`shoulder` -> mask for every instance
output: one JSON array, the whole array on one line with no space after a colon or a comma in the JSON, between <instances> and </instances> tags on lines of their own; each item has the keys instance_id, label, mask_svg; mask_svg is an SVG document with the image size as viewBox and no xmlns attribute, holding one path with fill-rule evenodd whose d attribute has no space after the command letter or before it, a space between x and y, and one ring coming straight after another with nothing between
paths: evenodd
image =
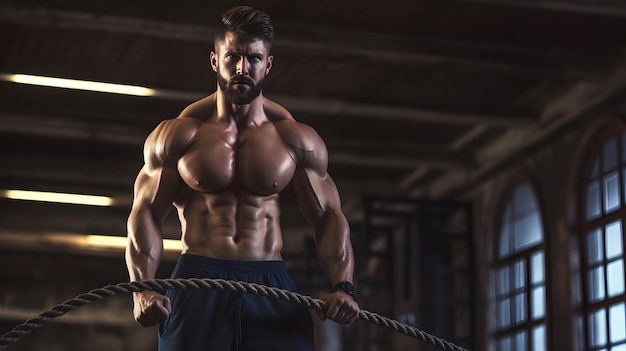
<instances>
[{"instance_id":1,"label":"shoulder","mask_svg":"<svg viewBox=\"0 0 626 351\"><path fill-rule=\"evenodd\" d=\"M200 121L192 118L178 116L177 118L161 121L148 136L144 145L144 158L147 165L152 166L161 166L175 163L189 147L193 141L200 126Z\"/></svg>"},{"instance_id":2,"label":"shoulder","mask_svg":"<svg viewBox=\"0 0 626 351\"><path fill-rule=\"evenodd\" d=\"M299 168L313 169L321 173L325 173L328 165L328 156L326 146L323 140L314 128L302 123L297 122L289 111L279 104L269 99L264 97L263 102L263 109L268 119L272 124L280 137L283 143L289 147Z\"/></svg>"},{"instance_id":3,"label":"shoulder","mask_svg":"<svg viewBox=\"0 0 626 351\"><path fill-rule=\"evenodd\" d=\"M194 102L185 108L180 114L179 118L187 118L205 121L211 118L216 108L216 94L214 93L200 100Z\"/></svg>"},{"instance_id":4,"label":"shoulder","mask_svg":"<svg viewBox=\"0 0 626 351\"><path fill-rule=\"evenodd\" d=\"M313 150L315 146L323 145L323 141L315 130L309 126L302 123L297 122L289 111L279 104L265 97L263 98L263 110L269 121L277 131L285 143L303 150Z\"/></svg>"},{"instance_id":5,"label":"shoulder","mask_svg":"<svg viewBox=\"0 0 626 351\"><path fill-rule=\"evenodd\" d=\"M284 143L291 149L294 154L298 167L312 167L320 171L324 171L327 169L328 157L326 145L318 133L311 127L305 124L297 122L294 120L285 120L272 123Z\"/></svg>"},{"instance_id":6,"label":"shoulder","mask_svg":"<svg viewBox=\"0 0 626 351\"><path fill-rule=\"evenodd\" d=\"M265 97L264 96L263 103L263 108L264 112L269 120L273 122L277 121L288 120L295 121L291 113L285 108L279 104Z\"/></svg>"}]
</instances>

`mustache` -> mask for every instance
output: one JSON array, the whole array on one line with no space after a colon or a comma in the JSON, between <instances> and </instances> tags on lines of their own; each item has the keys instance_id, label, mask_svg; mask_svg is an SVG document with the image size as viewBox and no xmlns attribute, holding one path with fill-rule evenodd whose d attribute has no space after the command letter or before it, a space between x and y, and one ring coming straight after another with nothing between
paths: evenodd
<instances>
[{"instance_id":1,"label":"mustache","mask_svg":"<svg viewBox=\"0 0 626 351\"><path fill-rule=\"evenodd\" d=\"M230 84L239 84L241 83L249 85L254 85L254 81L251 79L247 77L241 76L235 76L237 77L233 77L230 81Z\"/></svg>"}]
</instances>

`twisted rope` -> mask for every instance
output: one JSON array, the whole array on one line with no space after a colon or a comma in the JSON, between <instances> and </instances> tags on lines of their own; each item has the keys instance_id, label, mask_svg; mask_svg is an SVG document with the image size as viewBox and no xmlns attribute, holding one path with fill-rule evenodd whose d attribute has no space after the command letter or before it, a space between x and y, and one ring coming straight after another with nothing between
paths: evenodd
<instances>
[{"instance_id":1,"label":"twisted rope","mask_svg":"<svg viewBox=\"0 0 626 351\"><path fill-rule=\"evenodd\" d=\"M5 350L8 346L41 326L45 323L63 315L84 305L113 296L148 290L161 292L172 289L210 289L240 293L250 293L260 296L301 304L309 308L323 311L329 306L321 300L286 290L252 283L231 281L218 279L205 279L193 278L191 279L162 279L120 283L116 285L111 285L89 291L52 308L25 322L4 335L0 339L0 350ZM383 326L419 340L429 345L445 351L467 351L466 349L427 333L416 328L362 309L359 313L359 319Z\"/></svg>"}]
</instances>

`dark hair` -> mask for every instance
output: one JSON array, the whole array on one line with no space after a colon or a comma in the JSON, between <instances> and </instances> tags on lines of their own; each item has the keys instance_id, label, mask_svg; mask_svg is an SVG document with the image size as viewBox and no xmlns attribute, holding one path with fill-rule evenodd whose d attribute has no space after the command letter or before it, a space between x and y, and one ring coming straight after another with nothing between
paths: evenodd
<instances>
[{"instance_id":1,"label":"dark hair","mask_svg":"<svg viewBox=\"0 0 626 351\"><path fill-rule=\"evenodd\" d=\"M275 33L271 19L266 13L248 6L238 6L230 9L223 14L221 21L217 26L215 30L214 39L215 44L224 40L226 32L232 32L249 36L261 38L266 44L269 50L273 41Z\"/></svg>"}]
</instances>

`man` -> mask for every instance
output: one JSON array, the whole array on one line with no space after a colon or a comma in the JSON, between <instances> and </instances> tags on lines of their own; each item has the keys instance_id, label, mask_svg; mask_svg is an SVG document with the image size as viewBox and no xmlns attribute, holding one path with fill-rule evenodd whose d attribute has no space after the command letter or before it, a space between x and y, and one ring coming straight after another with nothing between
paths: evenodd
<instances>
[{"instance_id":1,"label":"man","mask_svg":"<svg viewBox=\"0 0 626 351\"><path fill-rule=\"evenodd\" d=\"M217 90L211 95L188 106L177 118L164 121L147 137L144 149L145 164L136 178L134 203L128 221L128 244L126 256L130 277L133 281L153 279L162 255L162 224L173 204L177 209L182 231L183 251L172 274L173 278L217 278L247 281L292 290L296 289L281 258L282 236L279 221L278 193L291 184L302 212L314 229L319 261L334 288L322 299L330 305L326 313L319 313L321 320L328 318L342 324L352 323L358 316L359 306L354 300L353 281L353 255L347 220L341 211L339 195L333 181L327 172L327 150L319 135L311 128L295 121L288 111L262 95L263 81L272 68L273 56L269 54L274 32L269 16L249 7L235 7L226 12L215 32L214 50L210 54L211 66L217 75ZM206 290L173 290L163 295L153 292L134 293L134 315L137 322L145 327L159 324L159 350L285 350L294 351L313 350L311 317L303 306L261 297Z\"/></svg>"}]
</instances>

